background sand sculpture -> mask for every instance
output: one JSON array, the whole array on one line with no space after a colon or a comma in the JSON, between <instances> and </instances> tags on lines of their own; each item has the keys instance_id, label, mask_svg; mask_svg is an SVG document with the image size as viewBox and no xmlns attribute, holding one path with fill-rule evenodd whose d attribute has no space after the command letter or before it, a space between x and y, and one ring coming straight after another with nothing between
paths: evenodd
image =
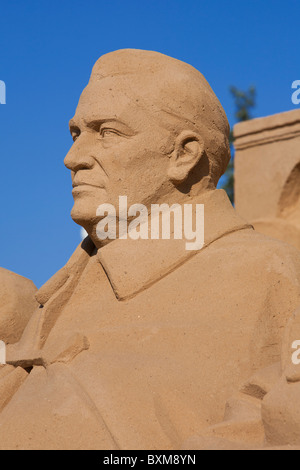
<instances>
[{"instance_id":1,"label":"background sand sculpture","mask_svg":"<svg viewBox=\"0 0 300 470\"><path fill-rule=\"evenodd\" d=\"M300 249L300 109L281 114L253 120L246 123L235 125L236 146L235 169L235 185L236 195L235 200L237 212L243 217L252 222L255 228L260 232L287 242Z\"/></svg>"},{"instance_id":2,"label":"background sand sculpture","mask_svg":"<svg viewBox=\"0 0 300 470\"><path fill-rule=\"evenodd\" d=\"M24 329L37 305L34 295L37 290L33 282L18 275L4 269L0 267L0 339L7 344L16 343L20 338Z\"/></svg>"}]
</instances>

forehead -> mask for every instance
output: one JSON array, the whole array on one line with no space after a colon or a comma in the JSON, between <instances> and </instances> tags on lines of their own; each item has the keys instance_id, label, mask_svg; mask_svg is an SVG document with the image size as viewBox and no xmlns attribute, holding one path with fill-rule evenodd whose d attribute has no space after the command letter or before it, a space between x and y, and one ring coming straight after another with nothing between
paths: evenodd
<instances>
[{"instance_id":1,"label":"forehead","mask_svg":"<svg viewBox=\"0 0 300 470\"><path fill-rule=\"evenodd\" d=\"M128 124L136 125L142 119L149 118L149 112L143 100L131 86L128 78L107 77L96 81L91 81L84 90L80 98L74 119L78 124L82 121L87 122L97 120L101 120L118 119L124 121Z\"/></svg>"}]
</instances>

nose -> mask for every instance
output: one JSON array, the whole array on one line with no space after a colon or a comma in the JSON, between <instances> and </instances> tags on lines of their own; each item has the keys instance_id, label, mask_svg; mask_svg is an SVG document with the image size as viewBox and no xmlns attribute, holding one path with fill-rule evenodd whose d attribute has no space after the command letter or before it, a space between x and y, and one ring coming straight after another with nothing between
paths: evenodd
<instances>
[{"instance_id":1,"label":"nose","mask_svg":"<svg viewBox=\"0 0 300 470\"><path fill-rule=\"evenodd\" d=\"M64 163L67 168L74 172L84 169L90 169L94 166L95 162L94 158L88 156L88 149L80 143L75 142L66 156L64 160Z\"/></svg>"}]
</instances>

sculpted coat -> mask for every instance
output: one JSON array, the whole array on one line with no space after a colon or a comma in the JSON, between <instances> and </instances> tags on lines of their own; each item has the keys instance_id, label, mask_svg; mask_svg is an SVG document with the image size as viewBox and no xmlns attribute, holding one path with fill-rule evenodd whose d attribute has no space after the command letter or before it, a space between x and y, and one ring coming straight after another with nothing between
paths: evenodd
<instances>
[{"instance_id":1,"label":"sculpted coat","mask_svg":"<svg viewBox=\"0 0 300 470\"><path fill-rule=\"evenodd\" d=\"M8 360L11 365L4 368L2 382L10 384L10 397L0 416L0 440L2 448L177 449L189 438L208 426L222 421L226 402L240 385L257 370L279 360L282 329L300 300L300 254L294 249L261 236L236 216L224 192L215 191L206 196L206 246L195 254L184 250L180 241L174 240L172 247L160 240L141 240L138 247L133 240L117 240L97 251L88 238L77 250L67 265L37 293L37 299L42 307L36 310L17 348L10 352Z\"/></svg>"}]
</instances>

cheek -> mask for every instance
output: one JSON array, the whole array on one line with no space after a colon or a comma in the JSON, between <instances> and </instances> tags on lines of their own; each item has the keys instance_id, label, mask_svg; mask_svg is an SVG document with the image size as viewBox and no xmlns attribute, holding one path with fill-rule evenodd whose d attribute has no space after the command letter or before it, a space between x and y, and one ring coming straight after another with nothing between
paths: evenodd
<instances>
[{"instance_id":1,"label":"cheek","mask_svg":"<svg viewBox=\"0 0 300 470\"><path fill-rule=\"evenodd\" d=\"M101 162L109 178L108 185L108 190L116 195L128 196L129 199L134 199L133 203L139 203L151 194L152 195L156 188L160 186L162 182L166 177L169 160L167 156L158 152L150 151L145 147L145 142L140 141L134 145L127 143L120 145L105 149L105 155L102 156Z\"/></svg>"}]
</instances>

